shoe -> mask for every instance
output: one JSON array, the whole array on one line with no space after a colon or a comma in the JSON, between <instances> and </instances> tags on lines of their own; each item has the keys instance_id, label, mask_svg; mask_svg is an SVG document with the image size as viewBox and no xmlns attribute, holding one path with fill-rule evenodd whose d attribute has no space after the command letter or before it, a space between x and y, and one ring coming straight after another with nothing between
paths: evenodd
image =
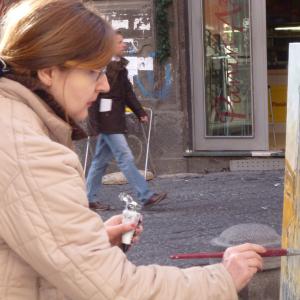
<instances>
[{"instance_id":1,"label":"shoe","mask_svg":"<svg viewBox=\"0 0 300 300\"><path fill-rule=\"evenodd\" d=\"M150 206L159 204L160 202L166 198L167 194L168 193L162 192L160 193L156 193L152 195L144 205L145 206Z\"/></svg>"},{"instance_id":2,"label":"shoe","mask_svg":"<svg viewBox=\"0 0 300 300\"><path fill-rule=\"evenodd\" d=\"M99 203L101 202L97 201L95 202L91 202L89 203L89 207L91 210L98 211L106 211L111 209L110 205Z\"/></svg>"}]
</instances>

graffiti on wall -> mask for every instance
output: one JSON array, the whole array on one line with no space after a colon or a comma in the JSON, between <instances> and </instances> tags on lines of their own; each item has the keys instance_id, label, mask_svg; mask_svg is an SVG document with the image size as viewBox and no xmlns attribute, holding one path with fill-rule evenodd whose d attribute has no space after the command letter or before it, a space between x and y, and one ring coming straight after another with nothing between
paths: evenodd
<instances>
[{"instance_id":1,"label":"graffiti on wall","mask_svg":"<svg viewBox=\"0 0 300 300\"><path fill-rule=\"evenodd\" d=\"M155 77L154 64L155 56L155 52L150 52L147 56L143 57L133 56L125 56L130 61L127 67L130 80L134 86L138 91L142 97L147 98L153 99L164 100L170 95L172 88L173 83L172 70L172 66L169 62L163 66L163 78L159 80L159 84ZM133 52L135 46L131 46L130 52ZM133 41L130 41L131 45L135 45Z\"/></svg>"},{"instance_id":2,"label":"graffiti on wall","mask_svg":"<svg viewBox=\"0 0 300 300\"><path fill-rule=\"evenodd\" d=\"M171 92L172 88L172 84L173 80L172 75L172 67L170 63L167 63L164 67L164 78L162 78L160 83L160 87L156 87L155 74L153 69L151 70L146 70L146 75L144 79L143 79L137 75L133 77L134 84L145 98L152 98L156 99L163 100L167 99ZM155 54L154 52L150 54L150 58L155 58Z\"/></svg>"},{"instance_id":3,"label":"graffiti on wall","mask_svg":"<svg viewBox=\"0 0 300 300\"><path fill-rule=\"evenodd\" d=\"M130 81L131 81L136 92L139 96L148 100L166 100L170 96L173 85L172 63L168 63L162 67L155 64L155 52L154 48L152 19L153 11L152 4L147 1L146 0L142 10L137 8L130 4L125 4L121 6L109 7L106 5L97 2L96 6L107 21L111 23L114 29L120 29L124 34L124 41L127 46L125 56L129 61L127 68ZM157 73L164 74L157 80Z\"/></svg>"}]
</instances>

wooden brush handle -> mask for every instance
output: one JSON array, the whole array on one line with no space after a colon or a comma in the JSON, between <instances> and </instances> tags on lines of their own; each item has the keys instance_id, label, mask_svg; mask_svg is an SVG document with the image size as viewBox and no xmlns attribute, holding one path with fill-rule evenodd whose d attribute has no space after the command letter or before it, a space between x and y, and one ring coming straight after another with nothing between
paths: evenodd
<instances>
[{"instance_id":1,"label":"wooden brush handle","mask_svg":"<svg viewBox=\"0 0 300 300\"><path fill-rule=\"evenodd\" d=\"M170 258L173 259L201 259L218 258L222 258L224 253L225 252L200 252L198 253L193 253L179 254L171 255ZM287 249L277 248L269 248L265 253L259 254L263 257L273 257L286 256L288 252L287 253Z\"/></svg>"}]
</instances>

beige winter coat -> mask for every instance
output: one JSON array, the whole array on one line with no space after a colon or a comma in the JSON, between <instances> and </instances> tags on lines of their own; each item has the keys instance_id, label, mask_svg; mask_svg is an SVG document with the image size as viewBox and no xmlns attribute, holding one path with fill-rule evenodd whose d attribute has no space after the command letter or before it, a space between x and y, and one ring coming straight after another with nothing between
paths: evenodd
<instances>
[{"instance_id":1,"label":"beige winter coat","mask_svg":"<svg viewBox=\"0 0 300 300\"><path fill-rule=\"evenodd\" d=\"M145 300L149 299L162 300L226 299L233 300L237 298L231 277L221 264L203 268L197 267L184 270L172 267L150 266L136 266L129 262L119 247L111 247L103 224L98 215L88 209L83 173L78 157L71 149L71 128L54 114L39 98L26 88L18 83L1 77L0 82L0 257L0 300L98 300L102 299L117 300Z\"/></svg>"}]
</instances>

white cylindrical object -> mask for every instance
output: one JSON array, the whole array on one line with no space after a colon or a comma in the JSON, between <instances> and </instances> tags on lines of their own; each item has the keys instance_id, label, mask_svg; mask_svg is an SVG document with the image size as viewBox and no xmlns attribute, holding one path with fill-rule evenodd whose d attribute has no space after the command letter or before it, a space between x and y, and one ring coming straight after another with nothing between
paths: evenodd
<instances>
[{"instance_id":1,"label":"white cylindrical object","mask_svg":"<svg viewBox=\"0 0 300 300\"><path fill-rule=\"evenodd\" d=\"M137 225L139 221L140 217L140 213L136 211L132 210L125 209L123 212L123 218L122 223L125 224L131 223ZM135 230L130 230L132 231L127 232L122 235L122 243L128 245L130 245L134 234Z\"/></svg>"}]
</instances>

